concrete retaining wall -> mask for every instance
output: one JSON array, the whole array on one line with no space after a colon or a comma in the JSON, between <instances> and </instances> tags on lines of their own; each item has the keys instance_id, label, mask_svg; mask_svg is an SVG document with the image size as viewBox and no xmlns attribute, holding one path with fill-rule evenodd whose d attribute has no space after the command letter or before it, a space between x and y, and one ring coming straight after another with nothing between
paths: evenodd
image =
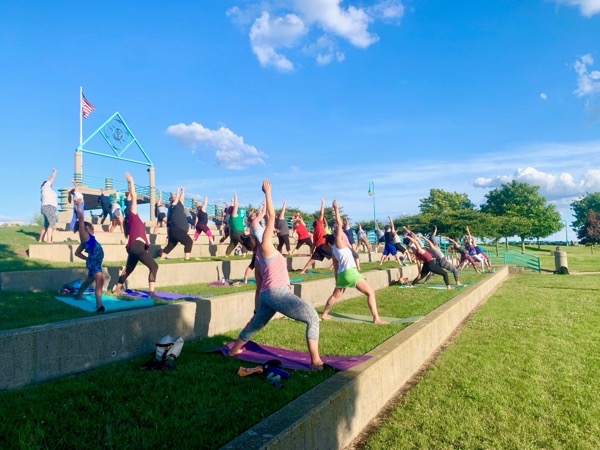
<instances>
[{"instance_id":1,"label":"concrete retaining wall","mask_svg":"<svg viewBox=\"0 0 600 450\"><path fill-rule=\"evenodd\" d=\"M160 264L156 282L157 287L182 285L218 281L223 275L227 279L239 279L243 278L245 270L250 262L250 257L240 260L206 261ZM0 273L0 290L29 291L57 291L66 283L78 279L82 279L88 276L82 260L82 268L40 270L36 271L24 271L4 272ZM148 270L139 263L137 268L128 278L126 286L133 289L146 289L148 284ZM104 268L105 290L110 289L114 286L123 267L119 265L113 266L108 265ZM288 271L301 270L309 259L308 257L297 256L292 258L287 258ZM326 268L330 265L329 261L321 262L317 261L312 264L312 268ZM369 261L369 254L360 254L361 261ZM290 274L291 278L301 275Z\"/></svg>"},{"instance_id":2,"label":"concrete retaining wall","mask_svg":"<svg viewBox=\"0 0 600 450\"><path fill-rule=\"evenodd\" d=\"M339 372L310 391L267 418L222 448L229 449L279 449L283 450L332 449L344 448L351 443L388 402L416 373L426 361L479 304L485 301L495 288L505 280L509 273L508 268L504 268L493 276L483 280L430 313L422 320L411 325L370 352L373 358L347 371Z\"/></svg>"},{"instance_id":3,"label":"concrete retaining wall","mask_svg":"<svg viewBox=\"0 0 600 450\"><path fill-rule=\"evenodd\" d=\"M0 332L0 346L8 357L4 358L0 367L0 390L10 389L84 371L114 362L128 359L155 351L155 342L165 335L181 336L185 339L194 338L194 326L196 318L196 304L188 302L130 311L118 312L107 315L67 321Z\"/></svg>"},{"instance_id":4,"label":"concrete retaining wall","mask_svg":"<svg viewBox=\"0 0 600 450\"><path fill-rule=\"evenodd\" d=\"M95 317L60 322L14 330L0 331L0 346L10 355L19 355L8 359L0 365L0 391L79 372L153 351L155 341L166 334L181 335L185 339L202 338L242 328L252 316L255 306L254 291L240 293L130 311L118 312ZM294 285L295 292L307 297L314 306L323 306L334 287L333 277ZM388 287L389 271L372 271L364 274L374 289ZM247 265L247 261L229 261L236 271L243 271ZM348 289L343 298L353 297L360 294L353 289Z\"/></svg>"}]
</instances>

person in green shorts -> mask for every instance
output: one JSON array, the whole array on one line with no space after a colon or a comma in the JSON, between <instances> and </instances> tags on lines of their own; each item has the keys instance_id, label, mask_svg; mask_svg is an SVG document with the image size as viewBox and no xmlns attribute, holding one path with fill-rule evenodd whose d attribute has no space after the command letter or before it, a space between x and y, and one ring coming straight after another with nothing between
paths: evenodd
<instances>
[{"instance_id":1,"label":"person in green shorts","mask_svg":"<svg viewBox=\"0 0 600 450\"><path fill-rule=\"evenodd\" d=\"M375 293L373 289L358 270L352 253L351 248L343 229L343 225L341 216L339 212L337 201L335 199L332 204L334 217L336 224L334 234L326 236L326 242L333 247L332 251L335 271L336 275L336 287L326 303L321 319L326 320L330 318L329 313L335 303L341 296L345 292L346 288L355 288L359 291L367 296L367 303L375 324L384 324L388 323L379 316L377 309Z\"/></svg>"}]
</instances>

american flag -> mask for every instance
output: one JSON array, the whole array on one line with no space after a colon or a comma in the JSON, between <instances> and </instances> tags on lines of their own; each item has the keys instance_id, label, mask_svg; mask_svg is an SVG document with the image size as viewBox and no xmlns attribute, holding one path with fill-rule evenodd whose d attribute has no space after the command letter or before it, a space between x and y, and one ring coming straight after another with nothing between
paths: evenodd
<instances>
[{"instance_id":1,"label":"american flag","mask_svg":"<svg viewBox=\"0 0 600 450\"><path fill-rule=\"evenodd\" d=\"M85 97L82 92L81 99L81 106L82 114L83 118L87 118L95 108Z\"/></svg>"}]
</instances>

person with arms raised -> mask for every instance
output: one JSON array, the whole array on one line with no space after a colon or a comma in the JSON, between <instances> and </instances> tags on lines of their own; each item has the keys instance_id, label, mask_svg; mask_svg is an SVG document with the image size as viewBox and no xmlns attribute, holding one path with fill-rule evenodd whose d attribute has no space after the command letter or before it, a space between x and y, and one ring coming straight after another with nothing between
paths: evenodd
<instances>
[{"instance_id":1,"label":"person with arms raised","mask_svg":"<svg viewBox=\"0 0 600 450\"><path fill-rule=\"evenodd\" d=\"M319 371L324 366L319 354L319 318L315 308L292 293L287 268L287 260L281 253L277 251L269 239L265 239L255 247L256 253L256 291L257 305L255 314L239 335L228 355L233 356L243 351L244 344L250 340L255 333L264 327L275 314L279 312L295 320L306 323L306 340L312 368ZM271 183L267 180L263 180L262 189L265 195L266 221L264 233L268 236L272 236L275 222L275 214L271 194ZM245 241L249 239L256 244L256 239L252 236L244 236ZM252 244L245 244L246 248L251 250Z\"/></svg>"}]
</instances>

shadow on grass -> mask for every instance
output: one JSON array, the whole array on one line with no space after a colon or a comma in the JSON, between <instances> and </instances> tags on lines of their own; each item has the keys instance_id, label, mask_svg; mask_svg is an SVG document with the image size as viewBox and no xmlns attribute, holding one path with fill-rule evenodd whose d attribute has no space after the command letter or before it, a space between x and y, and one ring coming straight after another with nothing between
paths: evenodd
<instances>
[{"instance_id":1,"label":"shadow on grass","mask_svg":"<svg viewBox=\"0 0 600 450\"><path fill-rule=\"evenodd\" d=\"M38 237L39 235L40 234L32 231L28 231L23 229L20 229L16 232L23 234L27 236L33 237L34 239Z\"/></svg>"},{"instance_id":2,"label":"shadow on grass","mask_svg":"<svg viewBox=\"0 0 600 450\"><path fill-rule=\"evenodd\" d=\"M0 272L4 272L25 270L46 269L50 269L56 267L47 262L36 261L24 259L27 256L24 250L22 255L15 251L5 244L0 244Z\"/></svg>"}]
</instances>

